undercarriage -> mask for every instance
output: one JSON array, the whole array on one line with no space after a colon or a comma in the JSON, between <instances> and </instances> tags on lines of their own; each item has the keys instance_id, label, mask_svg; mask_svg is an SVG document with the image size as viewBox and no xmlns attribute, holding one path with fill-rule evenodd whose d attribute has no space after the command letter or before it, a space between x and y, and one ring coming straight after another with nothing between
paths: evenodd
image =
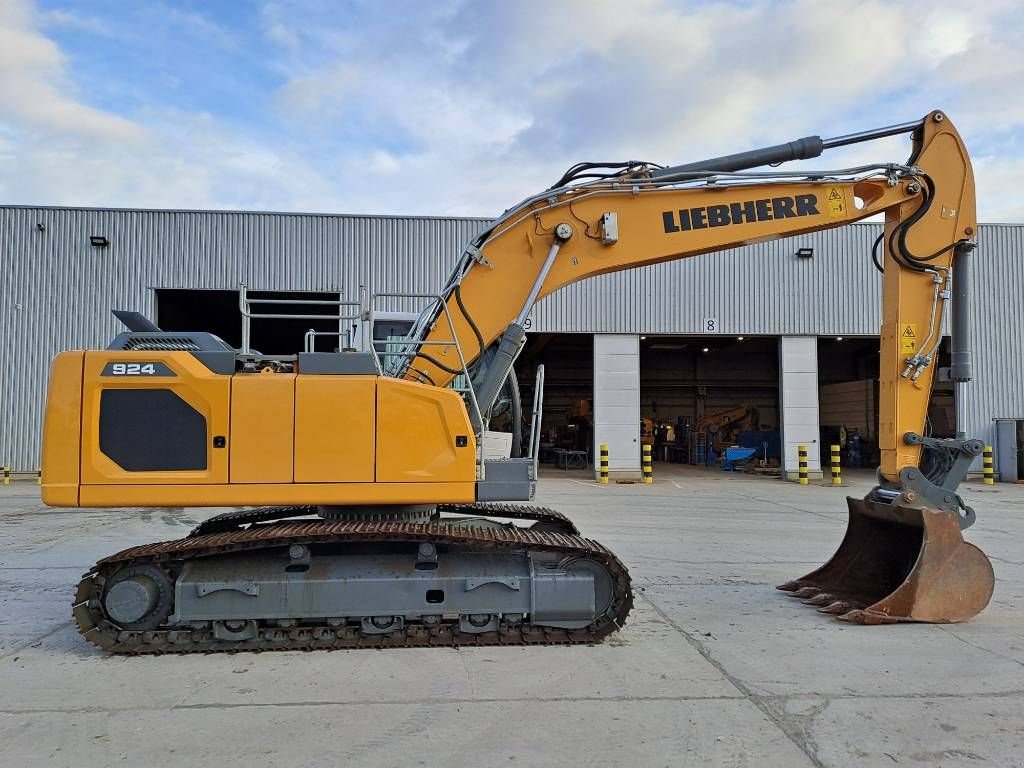
<instances>
[{"instance_id":1,"label":"undercarriage","mask_svg":"<svg viewBox=\"0 0 1024 768\"><path fill-rule=\"evenodd\" d=\"M307 507L269 507L228 513L207 520L184 539L133 547L99 561L83 578L76 594L74 615L82 636L106 651L129 654L437 646L596 643L622 625L632 605L629 576L621 562L600 544L582 537L568 519L554 511L524 505L438 505L423 520L423 510L409 511L412 521L391 519L339 519L336 510ZM495 519L531 521L529 528Z\"/></svg>"}]
</instances>

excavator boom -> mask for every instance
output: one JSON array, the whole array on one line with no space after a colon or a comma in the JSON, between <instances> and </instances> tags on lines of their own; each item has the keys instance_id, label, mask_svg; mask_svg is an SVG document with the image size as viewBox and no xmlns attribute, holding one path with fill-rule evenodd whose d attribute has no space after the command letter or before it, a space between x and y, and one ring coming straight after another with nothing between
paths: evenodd
<instances>
[{"instance_id":1,"label":"excavator boom","mask_svg":"<svg viewBox=\"0 0 1024 768\"><path fill-rule=\"evenodd\" d=\"M410 360L403 376L444 387L459 369L455 340L471 367L507 334L512 322L521 327L536 301L571 283L597 275L724 250L750 243L830 229L882 214L886 217L885 260L893 265L883 276L882 358L880 427L883 476L897 482L900 468L919 464L921 446L902 443L903 433L923 431L940 333L942 302L934 298L954 285L951 265L956 247L965 255L977 229L973 173L960 135L941 111L918 121L829 140L811 137L784 145L667 169L637 170L599 182L565 186L528 200L508 212L474 241L451 277L444 292L455 332L433 312L420 326L422 338L435 348ZM901 132L912 134L912 155L905 165L886 164L818 174L746 171L747 167L811 156L813 152ZM909 328L919 335L914 353L931 360L912 378L901 378L910 345L900 335ZM902 252L930 257L926 265L913 264ZM481 409L486 410L493 385L480 392ZM503 378L498 370L482 380Z\"/></svg>"},{"instance_id":2,"label":"excavator boom","mask_svg":"<svg viewBox=\"0 0 1024 768\"><path fill-rule=\"evenodd\" d=\"M274 357L231 348L209 334L168 333L137 322L106 349L61 353L51 371L44 435L43 498L55 506L257 506L212 518L183 540L136 547L101 560L80 584L74 614L84 635L103 648L126 653L216 650L597 641L623 624L632 601L627 570L614 556L554 511L506 503L532 499L536 458L485 460L480 449L494 406L522 347L531 308L545 295L588 277L836 227L882 214L887 224L873 256L884 273L880 393L881 483L864 499L850 499L848 532L832 561L782 588L843 619L863 623L964 620L984 609L994 585L991 564L961 534L975 519L955 491L982 445L962 434L946 441L928 437L924 428L946 303L953 308L953 364L947 374L960 388L971 376L966 324L967 272L976 227L973 176L963 141L943 112L935 111L918 121L831 139L812 138L670 168L647 163L578 164L549 189L514 206L475 238L405 339L382 361L376 350ZM764 167L817 156L829 148L905 133L911 136L910 160L811 173Z\"/></svg>"}]
</instances>

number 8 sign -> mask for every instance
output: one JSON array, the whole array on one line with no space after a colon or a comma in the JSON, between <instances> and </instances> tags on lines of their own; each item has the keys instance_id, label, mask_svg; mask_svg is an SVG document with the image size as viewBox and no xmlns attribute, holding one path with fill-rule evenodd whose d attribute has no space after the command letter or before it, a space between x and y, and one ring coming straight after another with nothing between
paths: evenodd
<instances>
[{"instance_id":1,"label":"number 8 sign","mask_svg":"<svg viewBox=\"0 0 1024 768\"><path fill-rule=\"evenodd\" d=\"M705 317L702 321L702 333L720 333L720 328L718 319L713 317Z\"/></svg>"}]
</instances>

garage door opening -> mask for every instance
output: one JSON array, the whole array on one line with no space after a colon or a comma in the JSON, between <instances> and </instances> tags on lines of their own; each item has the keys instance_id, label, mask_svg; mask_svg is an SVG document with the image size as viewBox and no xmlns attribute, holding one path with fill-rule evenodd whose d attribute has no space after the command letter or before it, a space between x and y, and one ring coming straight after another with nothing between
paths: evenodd
<instances>
[{"instance_id":1,"label":"garage door opening","mask_svg":"<svg viewBox=\"0 0 1024 768\"><path fill-rule=\"evenodd\" d=\"M533 400L537 366L542 363L545 367L544 398L542 415L541 460L554 462L555 449L586 452L586 462L592 463L593 419L593 336L589 334L529 334L526 345L516 364L516 371L521 387L524 419L529 419ZM526 424L524 434L528 433L530 427Z\"/></svg>"},{"instance_id":2,"label":"garage door opening","mask_svg":"<svg viewBox=\"0 0 1024 768\"><path fill-rule=\"evenodd\" d=\"M880 366L878 337L833 337L818 339L820 444L823 465L827 465L829 448L834 444L840 445L844 467L876 468L880 459L878 440L879 403L878 399ZM936 360L932 364L935 376L923 433L936 437L954 437L957 432L953 383L938 381L938 369L950 366L949 337L943 337Z\"/></svg>"},{"instance_id":3,"label":"garage door opening","mask_svg":"<svg viewBox=\"0 0 1024 768\"><path fill-rule=\"evenodd\" d=\"M241 347L242 317L239 307L239 292L233 290L156 289L157 325L168 331L205 331L215 334L233 347ZM257 319L251 321L251 348L267 355L292 355L304 350L305 333L310 329L329 334L315 337L315 351L336 351L345 341L338 335L339 322L335 320L309 319ZM335 307L291 303L268 305L255 303L252 311L259 314L313 315L335 314ZM321 300L338 301L341 297L335 292L267 291L250 291L248 296L253 303L258 299L295 300Z\"/></svg>"},{"instance_id":4,"label":"garage door opening","mask_svg":"<svg viewBox=\"0 0 1024 768\"><path fill-rule=\"evenodd\" d=\"M779 417L778 388L779 374L778 341L777 337L736 337L640 336L640 409L642 442L652 445L655 461L705 465L715 463L728 446L749 444L768 465L779 457Z\"/></svg>"},{"instance_id":5,"label":"garage door opening","mask_svg":"<svg viewBox=\"0 0 1024 768\"><path fill-rule=\"evenodd\" d=\"M836 444L841 446L843 466L855 468L879 466L878 432L879 337L837 337L818 339L820 449L822 466L828 466L830 459L830 446Z\"/></svg>"}]
</instances>

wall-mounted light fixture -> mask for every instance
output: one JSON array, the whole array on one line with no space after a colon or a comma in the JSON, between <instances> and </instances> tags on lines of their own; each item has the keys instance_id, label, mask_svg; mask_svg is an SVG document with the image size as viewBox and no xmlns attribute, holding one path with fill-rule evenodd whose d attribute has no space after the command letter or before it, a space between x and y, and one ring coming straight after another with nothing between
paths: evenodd
<instances>
[{"instance_id":1,"label":"wall-mounted light fixture","mask_svg":"<svg viewBox=\"0 0 1024 768\"><path fill-rule=\"evenodd\" d=\"M95 247L108 247L110 243L109 239L105 236L101 235L91 235L89 238L91 245Z\"/></svg>"},{"instance_id":2,"label":"wall-mounted light fixture","mask_svg":"<svg viewBox=\"0 0 1024 768\"><path fill-rule=\"evenodd\" d=\"M802 247L797 249L796 254L797 258L812 258L814 254L814 251L812 247Z\"/></svg>"},{"instance_id":3,"label":"wall-mounted light fixture","mask_svg":"<svg viewBox=\"0 0 1024 768\"><path fill-rule=\"evenodd\" d=\"M37 231L42 232L46 231L46 224L43 222L37 222L36 227Z\"/></svg>"}]
</instances>

